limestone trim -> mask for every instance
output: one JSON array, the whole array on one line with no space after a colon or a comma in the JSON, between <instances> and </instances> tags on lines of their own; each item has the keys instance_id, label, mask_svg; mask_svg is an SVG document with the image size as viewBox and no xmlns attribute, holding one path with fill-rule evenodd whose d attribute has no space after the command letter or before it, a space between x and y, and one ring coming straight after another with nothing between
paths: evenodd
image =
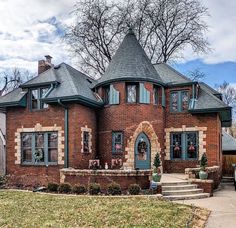
<instances>
[{"instance_id":1,"label":"limestone trim","mask_svg":"<svg viewBox=\"0 0 236 228\"><path fill-rule=\"evenodd\" d=\"M198 158L200 161L202 154L206 152L206 135L207 127L197 127L199 126L191 127L187 127L184 125L183 124L181 128L166 128L165 131L165 151L166 157L165 155L165 160L170 160L170 134L173 132L184 132L193 131L198 132L199 140L199 156Z\"/></svg>"},{"instance_id":2,"label":"limestone trim","mask_svg":"<svg viewBox=\"0 0 236 228\"><path fill-rule=\"evenodd\" d=\"M126 154L125 155L125 160L127 160L123 163L123 167L124 169L133 170L134 168L135 159L134 154L134 149L136 140L140 133L145 133L149 139L151 146L151 167L154 161L154 158L157 152L160 153L161 151L160 142L159 144L158 138L151 123L147 121L144 121L140 123L134 133L127 141L127 146L125 149Z\"/></svg>"},{"instance_id":3,"label":"limestone trim","mask_svg":"<svg viewBox=\"0 0 236 228\"><path fill-rule=\"evenodd\" d=\"M44 127L39 123L38 123L34 126L36 127L29 128L25 128L23 125L21 128L17 128L17 130L15 133L15 144L16 142L15 149L15 164L21 164L21 133L25 133L30 132L32 133L37 132L49 132L54 131L58 132L58 162L56 162L60 165L63 165L64 163L64 136L64 132L61 127L54 124L54 126L44 126Z\"/></svg>"},{"instance_id":4,"label":"limestone trim","mask_svg":"<svg viewBox=\"0 0 236 228\"><path fill-rule=\"evenodd\" d=\"M84 140L84 132L88 132L89 134L89 153L92 153L92 130L90 127L89 129L87 125L84 126L86 127L81 127L81 153L85 153L84 150L84 142L83 144Z\"/></svg>"}]
</instances>

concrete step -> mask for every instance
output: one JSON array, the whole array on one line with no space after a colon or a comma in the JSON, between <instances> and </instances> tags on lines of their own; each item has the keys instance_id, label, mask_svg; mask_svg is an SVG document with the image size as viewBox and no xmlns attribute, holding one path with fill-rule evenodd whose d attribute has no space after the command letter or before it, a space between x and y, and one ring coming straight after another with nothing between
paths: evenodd
<instances>
[{"instance_id":1,"label":"concrete step","mask_svg":"<svg viewBox=\"0 0 236 228\"><path fill-rule=\"evenodd\" d=\"M165 191L181 190L194 189L198 188L197 187L197 185L195 184L189 184L185 185L181 185L167 186L162 186L162 190Z\"/></svg>"},{"instance_id":2,"label":"concrete step","mask_svg":"<svg viewBox=\"0 0 236 228\"><path fill-rule=\"evenodd\" d=\"M184 200L199 199L206 198L210 197L210 194L208 193L198 193L200 194L195 194L183 195L179 195L163 196L163 198L173 201L171 200Z\"/></svg>"},{"instance_id":3,"label":"concrete step","mask_svg":"<svg viewBox=\"0 0 236 228\"><path fill-rule=\"evenodd\" d=\"M223 176L221 180L221 182L225 183L234 182L234 177Z\"/></svg>"},{"instance_id":4,"label":"concrete step","mask_svg":"<svg viewBox=\"0 0 236 228\"><path fill-rule=\"evenodd\" d=\"M182 195L192 195L196 194L203 193L203 189L189 189L185 190L180 190L166 191L162 191L162 195L165 196L170 196L175 195L173 196L179 195L177 196Z\"/></svg>"},{"instance_id":5,"label":"concrete step","mask_svg":"<svg viewBox=\"0 0 236 228\"><path fill-rule=\"evenodd\" d=\"M192 184L190 182L186 181L175 181L171 182L161 182L162 184L162 186L170 186L183 185L187 185Z\"/></svg>"}]
</instances>

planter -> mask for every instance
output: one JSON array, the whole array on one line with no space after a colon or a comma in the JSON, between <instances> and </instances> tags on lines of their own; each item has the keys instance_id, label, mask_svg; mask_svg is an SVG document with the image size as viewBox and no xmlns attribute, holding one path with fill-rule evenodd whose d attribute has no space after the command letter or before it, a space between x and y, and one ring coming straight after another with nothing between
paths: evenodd
<instances>
[{"instance_id":1,"label":"planter","mask_svg":"<svg viewBox=\"0 0 236 228\"><path fill-rule=\"evenodd\" d=\"M199 174L199 178L202 180L206 180L208 176L208 173L202 170L200 170Z\"/></svg>"},{"instance_id":2,"label":"planter","mask_svg":"<svg viewBox=\"0 0 236 228\"><path fill-rule=\"evenodd\" d=\"M160 182L161 178L161 174L155 173L153 173L152 176L153 181L156 182Z\"/></svg>"}]
</instances>

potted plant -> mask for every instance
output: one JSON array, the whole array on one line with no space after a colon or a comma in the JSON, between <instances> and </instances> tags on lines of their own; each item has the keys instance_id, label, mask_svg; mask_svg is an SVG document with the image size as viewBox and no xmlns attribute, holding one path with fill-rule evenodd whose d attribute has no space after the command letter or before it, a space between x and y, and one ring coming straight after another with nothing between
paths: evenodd
<instances>
[{"instance_id":1,"label":"potted plant","mask_svg":"<svg viewBox=\"0 0 236 228\"><path fill-rule=\"evenodd\" d=\"M156 153L154 160L153 166L154 164L153 177L153 181L158 182L160 182L161 176L161 169L160 171L161 162L159 153Z\"/></svg>"},{"instance_id":2,"label":"potted plant","mask_svg":"<svg viewBox=\"0 0 236 228\"><path fill-rule=\"evenodd\" d=\"M199 176L201 180L203 180L207 179L208 175L207 171L206 173L206 168L208 161L206 154L207 153L204 153L201 158L200 163L200 169Z\"/></svg>"}]
</instances>

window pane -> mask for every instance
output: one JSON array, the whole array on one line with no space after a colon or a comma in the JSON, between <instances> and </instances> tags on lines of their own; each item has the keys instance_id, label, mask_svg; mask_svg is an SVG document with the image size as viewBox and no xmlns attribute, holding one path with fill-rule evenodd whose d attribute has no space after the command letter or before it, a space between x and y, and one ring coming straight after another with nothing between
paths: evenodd
<instances>
[{"instance_id":1,"label":"window pane","mask_svg":"<svg viewBox=\"0 0 236 228\"><path fill-rule=\"evenodd\" d=\"M181 97L182 95L182 111L184 111L188 110L188 103L189 97L188 96L188 92L184 91L186 92L182 92Z\"/></svg>"},{"instance_id":2,"label":"window pane","mask_svg":"<svg viewBox=\"0 0 236 228\"><path fill-rule=\"evenodd\" d=\"M113 134L113 152L117 153L118 152L122 152L123 147L122 140L123 142L122 135L123 137L122 133L116 133L118 132L114 133Z\"/></svg>"},{"instance_id":3,"label":"window pane","mask_svg":"<svg viewBox=\"0 0 236 228\"><path fill-rule=\"evenodd\" d=\"M104 102L105 104L109 104L110 91L110 87L105 87L104 92Z\"/></svg>"},{"instance_id":4,"label":"window pane","mask_svg":"<svg viewBox=\"0 0 236 228\"><path fill-rule=\"evenodd\" d=\"M32 150L30 149L23 149L22 152L22 161L25 162L32 162Z\"/></svg>"},{"instance_id":5,"label":"window pane","mask_svg":"<svg viewBox=\"0 0 236 228\"><path fill-rule=\"evenodd\" d=\"M49 133L48 136L48 147L51 148L57 148L58 146L58 134L56 133Z\"/></svg>"},{"instance_id":6,"label":"window pane","mask_svg":"<svg viewBox=\"0 0 236 228\"><path fill-rule=\"evenodd\" d=\"M32 90L31 93L31 105L32 109L38 109L38 100L39 96L37 88L36 90Z\"/></svg>"},{"instance_id":7,"label":"window pane","mask_svg":"<svg viewBox=\"0 0 236 228\"><path fill-rule=\"evenodd\" d=\"M182 152L181 133L175 133L173 134L172 135L172 141L171 146L173 159L181 159L182 157Z\"/></svg>"},{"instance_id":8,"label":"window pane","mask_svg":"<svg viewBox=\"0 0 236 228\"><path fill-rule=\"evenodd\" d=\"M130 103L136 103L137 94L136 93L136 87L138 86L134 85L128 85L127 88L127 102Z\"/></svg>"},{"instance_id":9,"label":"window pane","mask_svg":"<svg viewBox=\"0 0 236 228\"><path fill-rule=\"evenodd\" d=\"M35 143L35 147L38 147L43 148L44 146L44 135L42 134L36 134L35 139L36 140Z\"/></svg>"},{"instance_id":10,"label":"window pane","mask_svg":"<svg viewBox=\"0 0 236 228\"><path fill-rule=\"evenodd\" d=\"M154 104L158 104L158 91L157 87L154 87L153 94L154 92Z\"/></svg>"},{"instance_id":11,"label":"window pane","mask_svg":"<svg viewBox=\"0 0 236 228\"><path fill-rule=\"evenodd\" d=\"M31 148L32 146L32 134L22 134L22 147L26 148L25 147Z\"/></svg>"},{"instance_id":12,"label":"window pane","mask_svg":"<svg viewBox=\"0 0 236 228\"><path fill-rule=\"evenodd\" d=\"M171 111L177 112L178 110L178 93L176 92L172 92L171 95Z\"/></svg>"},{"instance_id":13,"label":"window pane","mask_svg":"<svg viewBox=\"0 0 236 228\"><path fill-rule=\"evenodd\" d=\"M89 153L89 132L84 131L83 134L83 152L85 153Z\"/></svg>"},{"instance_id":14,"label":"window pane","mask_svg":"<svg viewBox=\"0 0 236 228\"><path fill-rule=\"evenodd\" d=\"M197 158L197 147L198 149L197 140L197 134L195 133L188 133L186 134L187 140L187 158Z\"/></svg>"},{"instance_id":15,"label":"window pane","mask_svg":"<svg viewBox=\"0 0 236 228\"><path fill-rule=\"evenodd\" d=\"M41 98L43 98L48 91L50 89L48 87L46 88L42 88L40 89L41 93L40 99ZM47 104L43 102L41 102L41 108L48 108L48 104Z\"/></svg>"},{"instance_id":16,"label":"window pane","mask_svg":"<svg viewBox=\"0 0 236 228\"><path fill-rule=\"evenodd\" d=\"M48 162L57 162L58 153L57 149L48 149Z\"/></svg>"}]
</instances>

